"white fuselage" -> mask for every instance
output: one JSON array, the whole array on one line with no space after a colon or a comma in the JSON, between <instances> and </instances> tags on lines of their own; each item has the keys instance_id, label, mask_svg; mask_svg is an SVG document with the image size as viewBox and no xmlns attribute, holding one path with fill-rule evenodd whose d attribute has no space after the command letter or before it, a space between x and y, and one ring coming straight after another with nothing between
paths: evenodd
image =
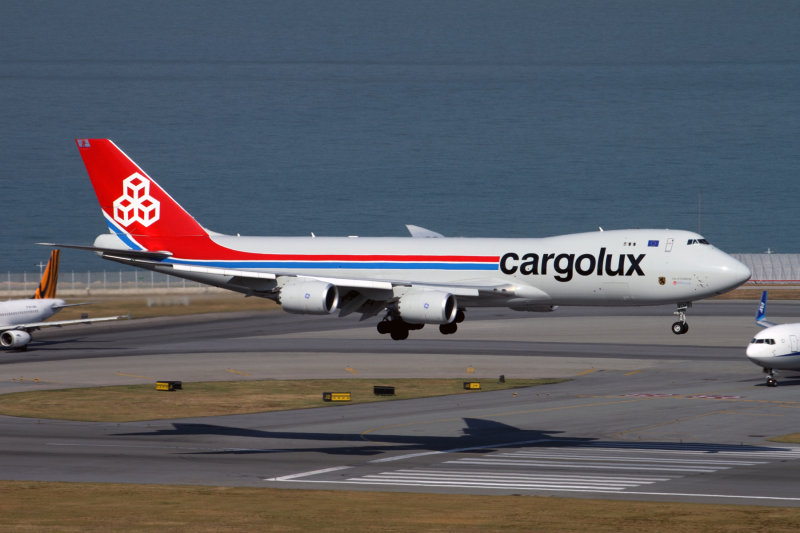
<instances>
[{"instance_id":1,"label":"white fuselage","mask_svg":"<svg viewBox=\"0 0 800 533\"><path fill-rule=\"evenodd\" d=\"M163 261L170 263L296 275L339 278L471 285L506 284L516 287L514 300L505 295L458 298L467 306L544 304L559 305L648 305L694 301L726 292L748 280L751 273L746 266L708 243L697 233L679 230L638 230L603 231L530 239L457 238L412 238L246 237L212 234L211 241L230 252L231 259L203 260L177 254ZM231 278L214 274L193 274L177 275L226 287ZM113 234L99 236L95 246L122 247ZM247 254L260 254L258 258L249 261Z\"/></svg>"},{"instance_id":2,"label":"white fuselage","mask_svg":"<svg viewBox=\"0 0 800 533\"><path fill-rule=\"evenodd\" d=\"M22 324L34 323L43 321L55 314L65 305L65 301L61 299L19 299L0 302L0 328Z\"/></svg>"},{"instance_id":3,"label":"white fuselage","mask_svg":"<svg viewBox=\"0 0 800 533\"><path fill-rule=\"evenodd\" d=\"M789 324L781 324L770 327L758 332L751 341L746 350L747 357L754 363L767 369L800 370L800 323L791 323Z\"/></svg>"}]
</instances>

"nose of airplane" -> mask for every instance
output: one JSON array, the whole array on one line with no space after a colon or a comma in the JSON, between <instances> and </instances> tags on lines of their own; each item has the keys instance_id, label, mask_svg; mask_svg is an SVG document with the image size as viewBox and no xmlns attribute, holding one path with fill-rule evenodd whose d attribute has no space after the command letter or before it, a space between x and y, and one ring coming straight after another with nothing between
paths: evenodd
<instances>
[{"instance_id":1,"label":"nose of airplane","mask_svg":"<svg viewBox=\"0 0 800 533\"><path fill-rule=\"evenodd\" d=\"M771 361L773 361L771 354L764 350L764 344L756 344L750 343L746 350L746 357L754 364L764 367L772 367Z\"/></svg>"},{"instance_id":2,"label":"nose of airplane","mask_svg":"<svg viewBox=\"0 0 800 533\"><path fill-rule=\"evenodd\" d=\"M756 345L751 343L747 346L746 351L746 356L751 359L757 356L758 354L758 350L756 349Z\"/></svg>"},{"instance_id":3,"label":"nose of airplane","mask_svg":"<svg viewBox=\"0 0 800 533\"><path fill-rule=\"evenodd\" d=\"M752 274L749 268L745 264L726 254L724 258L716 272L714 277L720 293L728 291L744 283L749 280Z\"/></svg>"}]
</instances>

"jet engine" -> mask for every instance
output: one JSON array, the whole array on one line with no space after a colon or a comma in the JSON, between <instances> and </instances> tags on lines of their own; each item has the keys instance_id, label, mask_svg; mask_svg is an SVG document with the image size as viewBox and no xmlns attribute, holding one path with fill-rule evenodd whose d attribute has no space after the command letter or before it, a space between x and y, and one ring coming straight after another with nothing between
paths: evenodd
<instances>
[{"instance_id":1,"label":"jet engine","mask_svg":"<svg viewBox=\"0 0 800 533\"><path fill-rule=\"evenodd\" d=\"M27 345L31 340L31 336L28 332L20 330L9 330L0 334L0 345L4 348L21 348Z\"/></svg>"},{"instance_id":2,"label":"jet engine","mask_svg":"<svg viewBox=\"0 0 800 533\"><path fill-rule=\"evenodd\" d=\"M426 324L448 324L454 322L458 310L455 295L438 291L419 291L404 294L396 305L401 318L406 322L415 324L419 323Z\"/></svg>"},{"instance_id":3,"label":"jet engine","mask_svg":"<svg viewBox=\"0 0 800 533\"><path fill-rule=\"evenodd\" d=\"M284 311L299 314L329 314L335 311L338 305L339 299L337 287L329 283L313 281L289 282L281 288L279 294L279 301Z\"/></svg>"}]
</instances>

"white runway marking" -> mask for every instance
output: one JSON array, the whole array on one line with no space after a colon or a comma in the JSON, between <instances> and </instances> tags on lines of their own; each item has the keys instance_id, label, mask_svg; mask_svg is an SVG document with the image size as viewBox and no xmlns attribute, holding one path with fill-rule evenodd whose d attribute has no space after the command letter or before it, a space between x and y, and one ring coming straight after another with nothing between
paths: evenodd
<instances>
[{"instance_id":1,"label":"white runway marking","mask_svg":"<svg viewBox=\"0 0 800 533\"><path fill-rule=\"evenodd\" d=\"M352 468L348 466L338 466L329 468L312 471L301 473L278 477L265 479L265 481L289 481L294 480L305 477L323 474L346 469Z\"/></svg>"},{"instance_id":2,"label":"white runway marking","mask_svg":"<svg viewBox=\"0 0 800 533\"><path fill-rule=\"evenodd\" d=\"M582 443L576 446L532 447L517 451L509 451L455 458L451 455L440 463L428 466L367 473L343 479L325 479L323 474L351 467L339 467L275 478L269 480L358 485L434 488L504 490L540 492L573 492L682 497L743 499L786 501L800 501L800 497L786 496L735 495L647 491L641 489L691 475L710 474L728 469L763 465L776 460L800 459L800 448L767 448L744 450L729 446L710 447L673 445L644 445L621 443ZM426 452L388 458L394 461L417 458L431 454L446 454L450 452ZM387 462L380 459L367 464Z\"/></svg>"}]
</instances>

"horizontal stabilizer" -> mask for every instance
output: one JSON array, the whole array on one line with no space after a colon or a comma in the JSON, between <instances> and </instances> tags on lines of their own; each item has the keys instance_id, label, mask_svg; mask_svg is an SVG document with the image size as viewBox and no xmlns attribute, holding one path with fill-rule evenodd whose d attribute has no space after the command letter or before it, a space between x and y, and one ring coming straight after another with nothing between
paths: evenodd
<instances>
[{"instance_id":1,"label":"horizontal stabilizer","mask_svg":"<svg viewBox=\"0 0 800 533\"><path fill-rule=\"evenodd\" d=\"M56 310L60 310L65 308L72 307L87 305L88 305L92 304L88 302L84 303L75 303L71 304L55 305L51 306L51 309Z\"/></svg>"},{"instance_id":2,"label":"horizontal stabilizer","mask_svg":"<svg viewBox=\"0 0 800 533\"><path fill-rule=\"evenodd\" d=\"M85 250L98 252L107 255L123 258L161 260L172 256L172 253L167 251L158 251L136 250L109 248L79 245L74 245L55 243L35 243L39 245L61 248L65 248Z\"/></svg>"}]
</instances>

